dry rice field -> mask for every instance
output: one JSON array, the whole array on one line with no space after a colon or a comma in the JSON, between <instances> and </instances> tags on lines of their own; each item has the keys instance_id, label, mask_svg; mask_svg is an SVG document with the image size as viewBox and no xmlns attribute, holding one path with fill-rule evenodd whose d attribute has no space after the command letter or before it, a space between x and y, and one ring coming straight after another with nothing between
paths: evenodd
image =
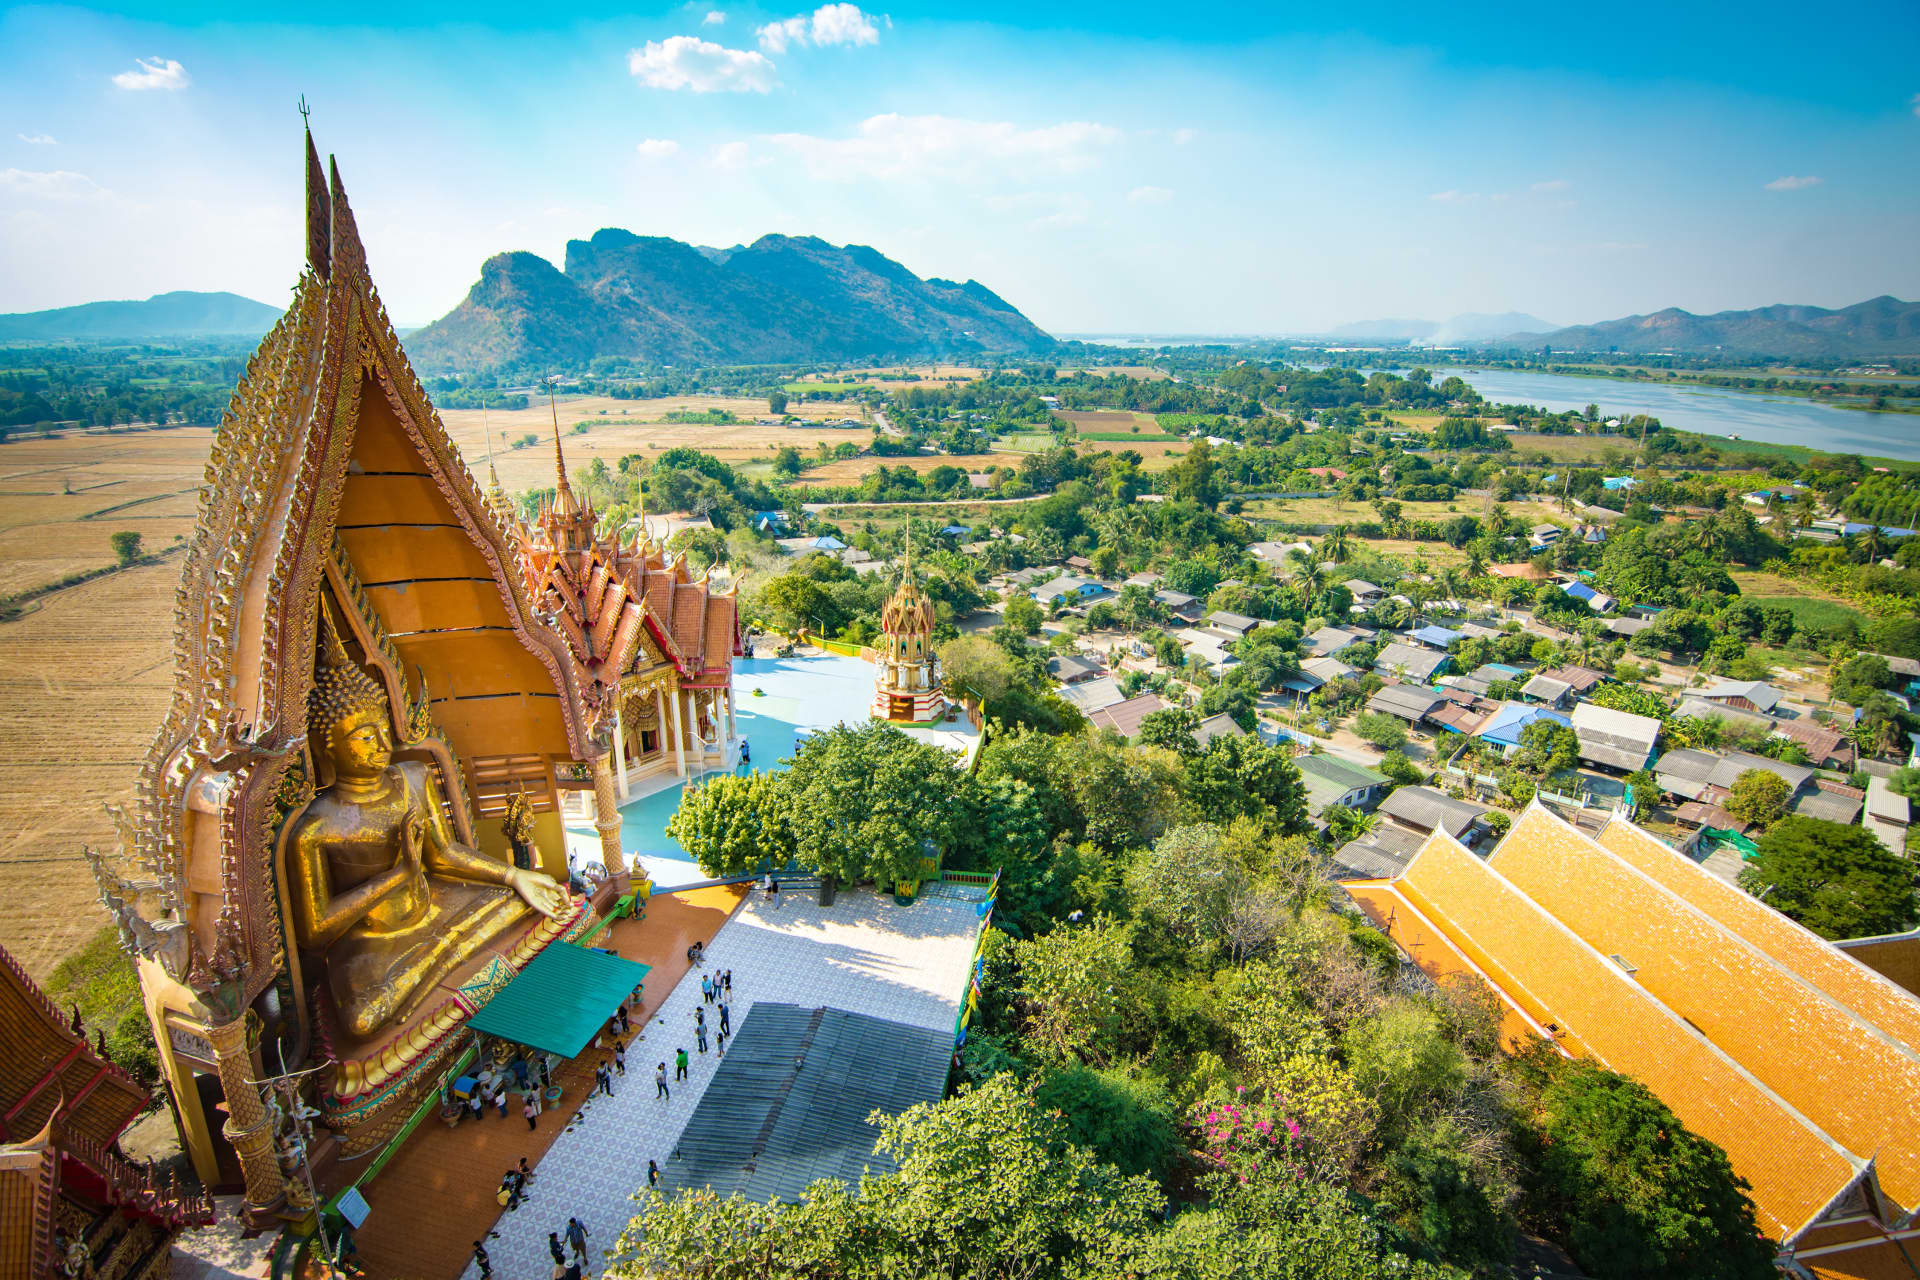
<instances>
[{"instance_id":1,"label":"dry rice field","mask_svg":"<svg viewBox=\"0 0 1920 1280\"><path fill-rule=\"evenodd\" d=\"M697 448L735 466L767 456L788 444L810 453L818 442L868 444L869 428L789 427L755 421L770 417L765 400L733 397L687 396L646 400L619 400L603 397L575 397L558 401L557 412L569 468L580 468L601 457L612 468L626 454L654 455L679 446ZM484 483L488 456L487 431L492 433L494 458L504 486L512 493L552 485L552 415L544 402L519 411L441 410L442 419L471 469ZM788 411L813 422L847 419L864 420L862 407L838 402L795 402ZM732 425L666 423L665 414L677 410L699 410L728 409L743 421ZM534 433L539 443L517 449L509 447L509 441ZM592 424L584 434L573 431L580 421Z\"/></svg>"},{"instance_id":2,"label":"dry rice field","mask_svg":"<svg viewBox=\"0 0 1920 1280\"><path fill-rule=\"evenodd\" d=\"M40 978L102 923L83 846L111 847L116 836L103 806L129 798L137 766L164 710L171 679L172 598L181 560L172 556L43 596L26 616L0 624L0 865L0 942ZM111 562L108 535L123 528L139 531L148 549L168 549L190 532L211 431L184 429L0 443L0 590L14 591Z\"/></svg>"}]
</instances>

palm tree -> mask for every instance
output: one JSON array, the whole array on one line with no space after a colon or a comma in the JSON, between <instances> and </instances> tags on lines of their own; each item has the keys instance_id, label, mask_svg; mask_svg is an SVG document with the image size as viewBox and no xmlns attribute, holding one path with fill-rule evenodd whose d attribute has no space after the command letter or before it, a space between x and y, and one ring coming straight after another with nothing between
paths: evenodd
<instances>
[{"instance_id":1,"label":"palm tree","mask_svg":"<svg viewBox=\"0 0 1920 1280\"><path fill-rule=\"evenodd\" d=\"M1483 577L1486 571L1486 559L1479 546L1475 545L1469 549L1466 571L1469 579L1476 579Z\"/></svg>"},{"instance_id":2,"label":"palm tree","mask_svg":"<svg viewBox=\"0 0 1920 1280\"><path fill-rule=\"evenodd\" d=\"M1460 587L1460 579L1458 571L1454 567L1448 566L1440 570L1438 577L1438 583L1450 605L1457 606Z\"/></svg>"},{"instance_id":3,"label":"palm tree","mask_svg":"<svg viewBox=\"0 0 1920 1280\"><path fill-rule=\"evenodd\" d=\"M1344 523L1333 527L1323 541L1320 549L1324 559L1336 564L1344 561L1348 543L1348 525Z\"/></svg>"}]
</instances>

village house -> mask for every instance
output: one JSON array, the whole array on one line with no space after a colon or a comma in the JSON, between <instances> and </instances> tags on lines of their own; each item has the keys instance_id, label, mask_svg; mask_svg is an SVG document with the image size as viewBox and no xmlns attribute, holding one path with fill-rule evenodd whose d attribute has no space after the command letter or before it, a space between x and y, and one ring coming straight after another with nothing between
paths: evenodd
<instances>
[{"instance_id":1,"label":"village house","mask_svg":"<svg viewBox=\"0 0 1920 1280\"><path fill-rule=\"evenodd\" d=\"M1396 675L1423 683L1430 683L1436 675L1444 673L1451 663L1451 657L1445 653L1396 642L1381 647L1374 660L1373 669L1383 675Z\"/></svg>"},{"instance_id":2,"label":"village house","mask_svg":"<svg viewBox=\"0 0 1920 1280\"><path fill-rule=\"evenodd\" d=\"M1386 592L1380 587L1368 581L1359 579L1350 579L1341 584L1348 590L1355 604L1364 608L1373 606L1385 598Z\"/></svg>"},{"instance_id":3,"label":"village house","mask_svg":"<svg viewBox=\"0 0 1920 1280\"><path fill-rule=\"evenodd\" d=\"M1660 728L1658 720L1581 701L1572 711L1572 725L1579 740L1579 757L1593 765L1628 774L1645 767L1653 752Z\"/></svg>"},{"instance_id":4,"label":"village house","mask_svg":"<svg viewBox=\"0 0 1920 1280\"><path fill-rule=\"evenodd\" d=\"M1165 589L1154 591L1154 598L1174 616L1188 623L1198 622L1205 608L1205 602L1197 597L1181 592Z\"/></svg>"}]
</instances>

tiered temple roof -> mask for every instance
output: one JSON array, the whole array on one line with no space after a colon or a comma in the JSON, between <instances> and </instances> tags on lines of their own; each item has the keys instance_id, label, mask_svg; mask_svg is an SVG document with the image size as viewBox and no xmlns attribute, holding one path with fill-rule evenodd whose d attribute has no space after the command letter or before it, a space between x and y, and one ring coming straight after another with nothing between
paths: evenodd
<instances>
[{"instance_id":1,"label":"tiered temple roof","mask_svg":"<svg viewBox=\"0 0 1920 1280\"><path fill-rule=\"evenodd\" d=\"M179 1228L213 1221L212 1201L123 1158L114 1146L121 1132L151 1104L147 1091L88 1042L76 1023L63 1016L5 949L0 951L0 1100L0 1277L36 1280L57 1275L55 1232L63 1224L89 1224L86 1245L98 1244L108 1266L95 1270L104 1280L138 1274L129 1267L165 1250Z\"/></svg>"},{"instance_id":2,"label":"tiered temple roof","mask_svg":"<svg viewBox=\"0 0 1920 1280\"><path fill-rule=\"evenodd\" d=\"M1347 883L1348 893L1430 974L1473 973L1496 987L1509 1011L1508 1034L1546 1033L1567 1053L1589 1057L1646 1083L1692 1130L1718 1143L1751 1187L1761 1227L1816 1275L1874 1275L1879 1251L1898 1248L1880 1230L1910 1230L1920 1195L1920 999L1618 817L1593 840L1536 804L1485 861L1438 832L1397 879Z\"/></svg>"},{"instance_id":3,"label":"tiered temple roof","mask_svg":"<svg viewBox=\"0 0 1920 1280\"><path fill-rule=\"evenodd\" d=\"M683 557L669 554L649 537L644 521L632 541L598 532L599 517L590 502L577 496L568 477L555 417L556 489L530 526L513 520L521 576L530 597L566 637L585 682L610 690L641 656L643 632L676 668L684 686L725 686L730 680L732 659L742 652L734 587L713 582L709 575L694 576Z\"/></svg>"}]
</instances>

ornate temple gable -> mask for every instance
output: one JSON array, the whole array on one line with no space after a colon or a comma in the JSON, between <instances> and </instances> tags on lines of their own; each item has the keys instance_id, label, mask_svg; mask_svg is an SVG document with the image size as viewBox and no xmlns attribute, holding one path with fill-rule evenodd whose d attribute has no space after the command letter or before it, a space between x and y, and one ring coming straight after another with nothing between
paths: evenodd
<instances>
[{"instance_id":1,"label":"ornate temple gable","mask_svg":"<svg viewBox=\"0 0 1920 1280\"><path fill-rule=\"evenodd\" d=\"M323 170L307 138L308 260L290 306L255 354L227 409L206 469L196 526L176 593L175 692L142 768L132 812L122 816L123 849L143 883L134 885L103 865L103 884L143 919L136 943L204 998L219 994L214 1017L231 1017L272 983L282 968L284 940L269 862L291 770L303 759L317 604L336 539L399 663L432 690L432 714L458 753L526 752L567 759L589 755L590 732L564 640L537 622L514 573L508 535L461 460L403 353L372 282L338 168ZM501 741L500 717L468 714L474 699L517 698L520 711Z\"/></svg>"}]
</instances>

